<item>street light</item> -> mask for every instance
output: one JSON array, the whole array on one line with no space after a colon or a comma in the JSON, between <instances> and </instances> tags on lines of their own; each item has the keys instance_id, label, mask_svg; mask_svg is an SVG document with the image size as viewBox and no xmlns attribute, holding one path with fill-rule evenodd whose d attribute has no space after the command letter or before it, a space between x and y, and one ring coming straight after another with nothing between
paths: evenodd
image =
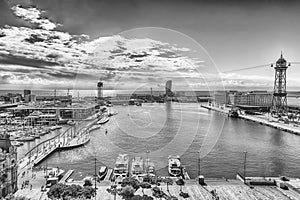
<instances>
[{"instance_id":1,"label":"street light","mask_svg":"<svg viewBox=\"0 0 300 200\"><path fill-rule=\"evenodd\" d=\"M97 175L96 164L96 152L95 155L94 162L95 160L94 164L95 170L94 180L95 184L94 186L95 190L95 200L97 199L97 190L96 181L97 183L96 179Z\"/></svg>"},{"instance_id":2,"label":"street light","mask_svg":"<svg viewBox=\"0 0 300 200\"><path fill-rule=\"evenodd\" d=\"M247 153L245 150L244 155L244 183L246 183L246 163Z\"/></svg>"},{"instance_id":3,"label":"street light","mask_svg":"<svg viewBox=\"0 0 300 200\"><path fill-rule=\"evenodd\" d=\"M147 169L147 174L149 177L149 162L148 155L149 153L148 146L146 146L146 155L147 159L146 157L147 166L146 171Z\"/></svg>"}]
</instances>

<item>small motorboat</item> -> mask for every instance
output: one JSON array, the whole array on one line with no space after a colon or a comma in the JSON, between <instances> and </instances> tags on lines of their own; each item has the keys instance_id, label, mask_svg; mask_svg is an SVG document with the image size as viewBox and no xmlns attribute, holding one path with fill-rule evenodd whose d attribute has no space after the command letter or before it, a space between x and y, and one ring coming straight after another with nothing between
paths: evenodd
<instances>
[{"instance_id":1,"label":"small motorboat","mask_svg":"<svg viewBox=\"0 0 300 200\"><path fill-rule=\"evenodd\" d=\"M99 179L102 180L104 179L108 171L108 168L105 166L101 166L99 170L98 175Z\"/></svg>"}]
</instances>

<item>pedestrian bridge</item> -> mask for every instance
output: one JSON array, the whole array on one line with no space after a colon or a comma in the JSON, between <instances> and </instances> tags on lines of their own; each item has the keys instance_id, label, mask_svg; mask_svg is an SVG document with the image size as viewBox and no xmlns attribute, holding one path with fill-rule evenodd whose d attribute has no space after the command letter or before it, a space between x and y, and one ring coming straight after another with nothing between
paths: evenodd
<instances>
[{"instance_id":1,"label":"pedestrian bridge","mask_svg":"<svg viewBox=\"0 0 300 200\"><path fill-rule=\"evenodd\" d=\"M42 142L35 146L26 153L24 158L19 161L19 167L20 171L25 168L33 167L38 164L56 150L74 148L86 144L90 139L89 133L92 126L97 123L98 118L88 121L82 121L73 126L69 128L63 132L47 140Z\"/></svg>"}]
</instances>

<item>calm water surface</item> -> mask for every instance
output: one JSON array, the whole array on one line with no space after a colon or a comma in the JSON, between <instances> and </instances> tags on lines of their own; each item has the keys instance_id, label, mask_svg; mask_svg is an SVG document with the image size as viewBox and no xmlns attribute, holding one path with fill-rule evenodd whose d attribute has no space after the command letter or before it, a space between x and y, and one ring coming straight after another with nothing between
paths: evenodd
<instances>
[{"instance_id":1,"label":"calm water surface","mask_svg":"<svg viewBox=\"0 0 300 200\"><path fill-rule=\"evenodd\" d=\"M94 158L97 157L97 166L106 165L112 167L118 154L127 153L131 158L136 155L146 157L146 151L149 150L149 158L154 161L160 175L167 175L167 164L169 155L177 155L181 156L182 163L186 168L191 177L198 176L199 154L200 156L200 172L206 177L220 177L235 178L236 172L242 172L243 168L244 151L247 151L247 176L274 176L283 175L299 177L300 171L300 136L295 135L251 122L238 119L229 118L222 114L201 108L199 104L185 104L173 103L171 104L144 104L140 107L134 106L116 106L111 109L118 111L118 115L113 116L109 122L91 133L91 140L86 146L72 150L57 152L51 155L47 160L48 166L54 167L58 166L66 170L75 168L74 179L81 179L94 174ZM47 162L43 161L39 166L45 166Z\"/></svg>"}]
</instances>

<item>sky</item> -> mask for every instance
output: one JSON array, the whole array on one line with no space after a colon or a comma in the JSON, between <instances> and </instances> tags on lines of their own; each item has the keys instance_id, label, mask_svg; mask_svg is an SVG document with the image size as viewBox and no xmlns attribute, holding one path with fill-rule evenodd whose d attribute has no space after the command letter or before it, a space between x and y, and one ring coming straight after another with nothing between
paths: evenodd
<instances>
[{"instance_id":1,"label":"sky","mask_svg":"<svg viewBox=\"0 0 300 200\"><path fill-rule=\"evenodd\" d=\"M209 1L193 0L84 0L12 0L6 1L0 0L0 89L49 89L58 88L91 89L96 87L96 83L99 79L104 82L105 89L147 89L151 87L155 89L163 89L165 81L172 80L174 90L203 90L228 89L251 90L255 89L272 90L273 86L274 70L269 64L276 62L282 51L286 60L293 63L287 72L288 82L287 86L288 90L299 90L299 85L300 66L295 63L300 61L300 1L282 0L239 1L213 0ZM239 71L238 69L260 65L266 65L263 67Z\"/></svg>"}]
</instances>

